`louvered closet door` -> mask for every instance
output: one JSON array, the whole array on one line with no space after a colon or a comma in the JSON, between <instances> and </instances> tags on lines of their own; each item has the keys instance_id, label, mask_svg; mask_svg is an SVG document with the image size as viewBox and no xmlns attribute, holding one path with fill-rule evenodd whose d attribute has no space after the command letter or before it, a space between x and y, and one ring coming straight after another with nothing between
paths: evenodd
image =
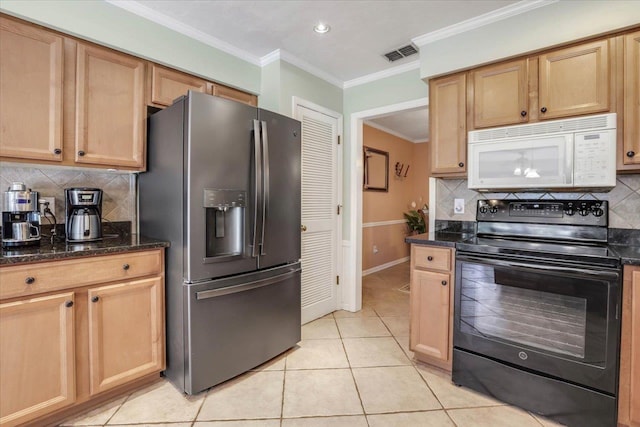
<instances>
[{"instance_id":1,"label":"louvered closet door","mask_svg":"<svg viewBox=\"0 0 640 427\"><path fill-rule=\"evenodd\" d=\"M336 277L337 249L337 171L337 119L303 107L298 107L296 118L302 122L302 279L301 297L302 301L302 324L320 317L335 310L337 302Z\"/></svg>"}]
</instances>

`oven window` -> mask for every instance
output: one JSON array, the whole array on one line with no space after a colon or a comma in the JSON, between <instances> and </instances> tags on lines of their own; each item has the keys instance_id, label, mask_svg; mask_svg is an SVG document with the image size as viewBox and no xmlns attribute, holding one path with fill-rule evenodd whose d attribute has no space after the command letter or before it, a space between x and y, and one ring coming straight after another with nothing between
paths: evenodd
<instances>
[{"instance_id":1,"label":"oven window","mask_svg":"<svg viewBox=\"0 0 640 427\"><path fill-rule=\"evenodd\" d=\"M459 287L460 296L459 327L461 332L507 343L536 349L551 353L583 359L587 356L589 344L601 347L606 340L606 315L607 287L600 282L578 277L542 274L510 268L464 262L462 266Z\"/></svg>"}]
</instances>

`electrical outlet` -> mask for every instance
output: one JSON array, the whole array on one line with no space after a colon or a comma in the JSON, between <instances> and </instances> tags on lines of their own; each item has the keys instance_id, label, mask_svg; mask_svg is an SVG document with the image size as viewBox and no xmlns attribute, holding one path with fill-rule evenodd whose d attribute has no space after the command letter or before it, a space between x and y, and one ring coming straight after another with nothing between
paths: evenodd
<instances>
[{"instance_id":1,"label":"electrical outlet","mask_svg":"<svg viewBox=\"0 0 640 427\"><path fill-rule=\"evenodd\" d=\"M464 207L465 209L464 199L457 198L455 199L454 200L454 214L464 214Z\"/></svg>"},{"instance_id":2,"label":"electrical outlet","mask_svg":"<svg viewBox=\"0 0 640 427\"><path fill-rule=\"evenodd\" d=\"M376 254L379 252L379 251L376 245L374 245L373 248L373 253Z\"/></svg>"},{"instance_id":3,"label":"electrical outlet","mask_svg":"<svg viewBox=\"0 0 640 427\"><path fill-rule=\"evenodd\" d=\"M40 197L38 200L39 209L41 216L40 221L41 225L43 223L48 223L48 222L45 218L44 220L44 215L45 203L49 203L48 207L54 214L55 216L55 198L53 197Z\"/></svg>"}]
</instances>

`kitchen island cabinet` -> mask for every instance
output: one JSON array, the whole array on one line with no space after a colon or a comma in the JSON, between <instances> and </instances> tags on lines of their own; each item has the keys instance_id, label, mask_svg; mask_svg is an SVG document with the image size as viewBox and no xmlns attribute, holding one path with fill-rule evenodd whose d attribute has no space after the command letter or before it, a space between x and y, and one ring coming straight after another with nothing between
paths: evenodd
<instances>
[{"instance_id":1,"label":"kitchen island cabinet","mask_svg":"<svg viewBox=\"0 0 640 427\"><path fill-rule=\"evenodd\" d=\"M621 355L620 372L620 388L618 418L618 425L628 427L640 427L640 267L634 266L624 266L623 291Z\"/></svg>"},{"instance_id":2,"label":"kitchen island cabinet","mask_svg":"<svg viewBox=\"0 0 640 427\"><path fill-rule=\"evenodd\" d=\"M450 248L426 246L411 244L410 295L410 349L414 352L417 359L425 363L450 371L452 364L453 332L454 249Z\"/></svg>"},{"instance_id":3,"label":"kitchen island cabinet","mask_svg":"<svg viewBox=\"0 0 640 427\"><path fill-rule=\"evenodd\" d=\"M637 31L626 35L624 41L624 108L623 143L621 150L622 166L618 169L640 171L640 31Z\"/></svg>"},{"instance_id":4,"label":"kitchen island cabinet","mask_svg":"<svg viewBox=\"0 0 640 427\"><path fill-rule=\"evenodd\" d=\"M4 264L0 266L0 348L2 359L0 366L0 424L8 426L23 425L45 425L54 423L159 378L159 373L165 368L164 333L164 248L134 252L24 264Z\"/></svg>"}]
</instances>

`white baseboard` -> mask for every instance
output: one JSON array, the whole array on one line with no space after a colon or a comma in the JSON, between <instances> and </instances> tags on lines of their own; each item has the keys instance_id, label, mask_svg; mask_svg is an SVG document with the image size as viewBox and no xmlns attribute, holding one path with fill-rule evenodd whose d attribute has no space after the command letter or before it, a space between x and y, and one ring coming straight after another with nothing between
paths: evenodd
<instances>
[{"instance_id":1,"label":"white baseboard","mask_svg":"<svg viewBox=\"0 0 640 427\"><path fill-rule=\"evenodd\" d=\"M403 258L392 261L366 270L363 270L362 275L363 277L368 275L388 268L402 263L410 260L409 256Z\"/></svg>"}]
</instances>

